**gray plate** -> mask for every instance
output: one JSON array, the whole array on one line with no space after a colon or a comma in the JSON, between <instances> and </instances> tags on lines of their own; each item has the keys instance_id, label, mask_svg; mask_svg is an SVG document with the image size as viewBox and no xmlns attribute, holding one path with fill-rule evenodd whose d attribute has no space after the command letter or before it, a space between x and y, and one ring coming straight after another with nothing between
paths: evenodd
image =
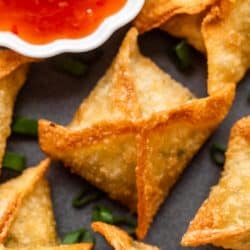
<instances>
[{"instance_id":1,"label":"gray plate","mask_svg":"<svg viewBox=\"0 0 250 250\"><path fill-rule=\"evenodd\" d=\"M228 117L211 138L204 146L189 165L156 216L146 239L147 242L158 245L162 249L186 249L180 247L179 242L190 221L201 204L207 196L212 185L216 184L219 178L221 170L210 161L209 152L210 145L215 142L227 144L229 132L235 121L249 113L250 107L247 103L247 94L249 89L250 75L248 74L241 83L238 89L236 101ZM73 113L108 67L118 48L128 28L127 27L114 34L112 38L103 46L104 53L96 62L92 64L87 74L81 78L75 78L56 71L53 66L52 59L33 65L28 81L22 90L17 101L15 114L38 118L45 118L65 125L71 120ZM87 185L83 179L73 175L59 163L54 162L48 174L52 189L53 200L59 235L63 236L66 232L83 227L90 228L92 204L81 210L72 209L71 202L72 198L80 192L83 186ZM177 41L161 31L153 31L140 38L142 52L153 59L157 64L177 80L185 85L200 97L206 95L206 60L199 52L194 52L194 68L186 73L180 72L167 53ZM36 140L23 137L10 137L7 150L23 153L27 156L29 165L35 165L44 157L39 148ZM97 203L105 204L116 213L128 213L128 211L109 199L105 197ZM110 248L101 237L97 236L96 250L105 250ZM5 170L2 181L12 175ZM185 248L188 249L216 249L208 246L201 248Z\"/></svg>"}]
</instances>

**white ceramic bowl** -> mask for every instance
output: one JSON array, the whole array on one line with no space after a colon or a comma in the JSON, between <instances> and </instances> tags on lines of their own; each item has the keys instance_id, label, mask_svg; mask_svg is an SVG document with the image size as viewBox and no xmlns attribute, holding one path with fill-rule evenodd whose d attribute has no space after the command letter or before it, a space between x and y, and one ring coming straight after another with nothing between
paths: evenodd
<instances>
[{"instance_id":1,"label":"white ceramic bowl","mask_svg":"<svg viewBox=\"0 0 250 250\"><path fill-rule=\"evenodd\" d=\"M102 23L94 32L87 36L83 38L77 39L59 39L47 44L43 45L35 45L25 41L20 38L16 35L10 32L0 32L0 46L6 47L26 56L37 58L44 58L49 57L65 52L86 52L95 49L101 45L118 29L133 20L139 12L143 6L145 0L127 0L126 4L120 11L113 15L105 19Z\"/></svg>"}]
</instances>

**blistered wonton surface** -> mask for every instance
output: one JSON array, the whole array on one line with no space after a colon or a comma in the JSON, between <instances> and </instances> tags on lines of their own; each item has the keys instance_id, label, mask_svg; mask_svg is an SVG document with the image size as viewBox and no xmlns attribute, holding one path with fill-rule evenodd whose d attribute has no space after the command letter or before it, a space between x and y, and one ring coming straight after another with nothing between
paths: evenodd
<instances>
[{"instance_id":1,"label":"blistered wonton surface","mask_svg":"<svg viewBox=\"0 0 250 250\"><path fill-rule=\"evenodd\" d=\"M206 98L196 99L191 92L175 81L158 67L150 60L140 54L137 44L137 30L131 29L126 37L115 60L110 68L87 99L83 101L72 122L67 128L45 120L39 121L39 139L42 150L52 158L60 160L74 172L80 175L110 195L110 197L121 202L138 213L138 222L137 235L140 239L144 238L151 222L159 207L163 202L169 191L190 160L226 115L231 107L235 92L235 86L229 85L214 95Z\"/></svg>"},{"instance_id":2,"label":"blistered wonton surface","mask_svg":"<svg viewBox=\"0 0 250 250\"><path fill-rule=\"evenodd\" d=\"M160 250L156 247L152 246L133 240L126 232L115 226L110 225L100 222L96 222L92 224L92 226L93 230L99 233L105 237L106 239L114 249L115 250Z\"/></svg>"},{"instance_id":3,"label":"blistered wonton surface","mask_svg":"<svg viewBox=\"0 0 250 250\"><path fill-rule=\"evenodd\" d=\"M208 77L208 89L211 94L224 87L225 84L234 84L239 82L249 68L250 66L250 10L250 0L238 0L234 1L224 0L220 0L211 10L204 20L202 31L207 49L208 65L209 76Z\"/></svg>"},{"instance_id":4,"label":"blistered wonton surface","mask_svg":"<svg viewBox=\"0 0 250 250\"><path fill-rule=\"evenodd\" d=\"M206 244L212 244L229 249L245 250L250 249L250 214L249 210L250 202L250 186L249 182L250 174L250 116L239 121L232 129L228 149L226 155L226 159L225 168L220 181L212 190L208 198L201 207L194 219L190 224L189 228L182 240L182 245L189 246L196 246Z\"/></svg>"},{"instance_id":5,"label":"blistered wonton surface","mask_svg":"<svg viewBox=\"0 0 250 250\"><path fill-rule=\"evenodd\" d=\"M13 52L9 50L0 50L0 167L1 169L2 159L4 155L6 145L6 141L10 133L10 128L15 100L18 93L20 89L23 85L26 79L28 70L28 63L32 61L32 59L24 57Z\"/></svg>"},{"instance_id":6,"label":"blistered wonton surface","mask_svg":"<svg viewBox=\"0 0 250 250\"><path fill-rule=\"evenodd\" d=\"M217 1L215 0L146 0L144 7L141 12L137 18L135 22L135 26L137 27L140 32L144 32L160 26L169 20L173 17L179 14L187 14L191 15L198 14L204 11L208 7Z\"/></svg>"}]
</instances>

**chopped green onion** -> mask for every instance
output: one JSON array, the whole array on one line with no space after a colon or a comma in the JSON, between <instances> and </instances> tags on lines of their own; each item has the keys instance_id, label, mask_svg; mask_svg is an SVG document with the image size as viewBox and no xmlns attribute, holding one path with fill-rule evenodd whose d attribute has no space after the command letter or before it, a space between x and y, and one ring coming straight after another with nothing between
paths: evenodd
<instances>
[{"instance_id":1,"label":"chopped green onion","mask_svg":"<svg viewBox=\"0 0 250 250\"><path fill-rule=\"evenodd\" d=\"M178 60L178 64L181 69L184 70L190 67L191 65L191 49L189 45L188 45L186 41L181 41L174 49L175 53Z\"/></svg>"},{"instance_id":2,"label":"chopped green onion","mask_svg":"<svg viewBox=\"0 0 250 250\"><path fill-rule=\"evenodd\" d=\"M32 136L37 136L38 132L38 121L36 120L23 117L15 117L12 123L12 132L15 134L27 135Z\"/></svg>"},{"instance_id":3,"label":"chopped green onion","mask_svg":"<svg viewBox=\"0 0 250 250\"><path fill-rule=\"evenodd\" d=\"M78 231L74 231L69 233L65 235L62 241L63 244L72 244L79 243L80 241L81 236L82 234L82 230L76 230Z\"/></svg>"},{"instance_id":4,"label":"chopped green onion","mask_svg":"<svg viewBox=\"0 0 250 250\"><path fill-rule=\"evenodd\" d=\"M136 226L136 222L132 219L126 216L114 216L110 210L103 206L97 205L99 206L94 207L92 214L92 221L101 221L110 224L118 225L122 225L127 226L128 232L129 233L133 234L135 231Z\"/></svg>"},{"instance_id":5,"label":"chopped green onion","mask_svg":"<svg viewBox=\"0 0 250 250\"><path fill-rule=\"evenodd\" d=\"M24 156L19 154L8 152L7 151L3 159L3 164L2 162L3 167L9 169L14 170L20 172L25 168L26 164L26 160Z\"/></svg>"},{"instance_id":6,"label":"chopped green onion","mask_svg":"<svg viewBox=\"0 0 250 250\"><path fill-rule=\"evenodd\" d=\"M67 73L73 76L79 77L83 75L84 75L87 69L87 65L83 63L79 60L74 58L74 57L66 55L56 58L55 65L55 66L58 71Z\"/></svg>"},{"instance_id":7,"label":"chopped green onion","mask_svg":"<svg viewBox=\"0 0 250 250\"><path fill-rule=\"evenodd\" d=\"M95 239L93 235L88 231L84 229L78 229L80 230L73 231L65 235L62 241L63 244L73 244L83 242L88 242L95 243Z\"/></svg>"},{"instance_id":8,"label":"chopped green onion","mask_svg":"<svg viewBox=\"0 0 250 250\"><path fill-rule=\"evenodd\" d=\"M114 218L111 211L107 208L103 206L97 205L99 206L94 207L92 215L92 221L100 221L110 224L114 224Z\"/></svg>"},{"instance_id":9,"label":"chopped green onion","mask_svg":"<svg viewBox=\"0 0 250 250\"><path fill-rule=\"evenodd\" d=\"M99 191L83 190L77 197L73 199L72 204L73 207L76 208L81 208L86 205L101 198L101 193Z\"/></svg>"},{"instance_id":10,"label":"chopped green onion","mask_svg":"<svg viewBox=\"0 0 250 250\"><path fill-rule=\"evenodd\" d=\"M226 150L225 146L217 144L213 144L211 147L210 152L211 158L214 163L219 166L223 166L225 161L225 154Z\"/></svg>"}]
</instances>

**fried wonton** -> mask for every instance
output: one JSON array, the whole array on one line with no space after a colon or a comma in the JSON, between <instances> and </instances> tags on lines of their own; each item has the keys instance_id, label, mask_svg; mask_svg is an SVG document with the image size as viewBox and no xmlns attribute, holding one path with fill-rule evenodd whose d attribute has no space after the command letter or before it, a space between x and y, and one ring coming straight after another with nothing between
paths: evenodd
<instances>
[{"instance_id":1,"label":"fried wonton","mask_svg":"<svg viewBox=\"0 0 250 250\"><path fill-rule=\"evenodd\" d=\"M250 249L250 215L248 211L250 204L250 187L249 183L250 173L250 115L236 123L231 132L228 150L227 149L226 157L225 168L220 181L212 190L208 198L201 207L188 229L182 240L182 245L187 246L195 246L207 244L212 244L226 248L238 250L246 250Z\"/></svg>"},{"instance_id":2,"label":"fried wonton","mask_svg":"<svg viewBox=\"0 0 250 250\"><path fill-rule=\"evenodd\" d=\"M13 110L16 97L19 91L23 85L26 79L28 70L28 63L32 61L32 59L24 57L13 52L9 50L0 50L0 171L1 169L2 159L4 154L6 145L6 141L10 133L10 128Z\"/></svg>"},{"instance_id":3,"label":"fried wonton","mask_svg":"<svg viewBox=\"0 0 250 250\"><path fill-rule=\"evenodd\" d=\"M135 26L137 27L140 32L144 32L150 30L154 28L159 27L168 21L172 18L177 15L184 14L193 15L198 14L204 11L208 7L217 1L215 0L145 0L145 5L135 22Z\"/></svg>"},{"instance_id":4,"label":"fried wonton","mask_svg":"<svg viewBox=\"0 0 250 250\"><path fill-rule=\"evenodd\" d=\"M149 59L141 55L137 43L138 31L131 29L125 39L116 58L110 68L87 99L83 101L72 122L67 128L45 120L39 120L39 139L42 150L52 158L63 161L65 165L69 167L71 171L78 174L109 194L110 197L123 203L133 211L137 211L138 217L137 235L140 239L144 238L151 222L159 207L185 167L213 131L228 113L235 95L235 86L227 85L224 90L219 91L213 96L206 98L196 99L190 91L172 79Z\"/></svg>"},{"instance_id":5,"label":"fried wonton","mask_svg":"<svg viewBox=\"0 0 250 250\"><path fill-rule=\"evenodd\" d=\"M84 244L65 246L58 246L59 241L56 232L54 216L50 195L49 183L45 180L44 175L48 168L50 163L50 159L48 159L41 162L37 167L29 168L23 172L20 176L5 183L0 186L0 242L2 248L7 250L14 249L33 250L33 249L56 250L73 250L75 249L88 250L92 248L92 244Z\"/></svg>"},{"instance_id":6,"label":"fried wonton","mask_svg":"<svg viewBox=\"0 0 250 250\"><path fill-rule=\"evenodd\" d=\"M159 250L159 248L152 246L133 240L126 232L115 226L106 224L101 222L96 222L91 224L94 231L99 233L105 237L106 239L115 250Z\"/></svg>"},{"instance_id":7,"label":"fried wonton","mask_svg":"<svg viewBox=\"0 0 250 250\"><path fill-rule=\"evenodd\" d=\"M206 49L204 43L203 37L201 31L201 26L204 16L205 16L205 12L204 12L194 15L188 15L186 14L178 15L172 18L167 22L161 26L161 29L176 37L183 38L185 38L189 44L190 44L195 48L201 52L205 54L206 53Z\"/></svg>"},{"instance_id":8,"label":"fried wonton","mask_svg":"<svg viewBox=\"0 0 250 250\"><path fill-rule=\"evenodd\" d=\"M22 173L24 174L1 185L0 186L0 243L4 244L8 247L24 247L30 245L34 246L35 245L55 245L57 242L57 238L55 228L55 223L51 204L49 188L47 183L43 177L50 164L50 160L43 160L37 167L29 168Z\"/></svg>"},{"instance_id":9,"label":"fried wonton","mask_svg":"<svg viewBox=\"0 0 250 250\"><path fill-rule=\"evenodd\" d=\"M203 23L202 31L207 51L208 61L208 85L209 93L214 93L225 86L225 84L238 83L250 67L250 20L250 0L237 0L233 1L227 0L221 0L214 6L206 17Z\"/></svg>"}]
</instances>

